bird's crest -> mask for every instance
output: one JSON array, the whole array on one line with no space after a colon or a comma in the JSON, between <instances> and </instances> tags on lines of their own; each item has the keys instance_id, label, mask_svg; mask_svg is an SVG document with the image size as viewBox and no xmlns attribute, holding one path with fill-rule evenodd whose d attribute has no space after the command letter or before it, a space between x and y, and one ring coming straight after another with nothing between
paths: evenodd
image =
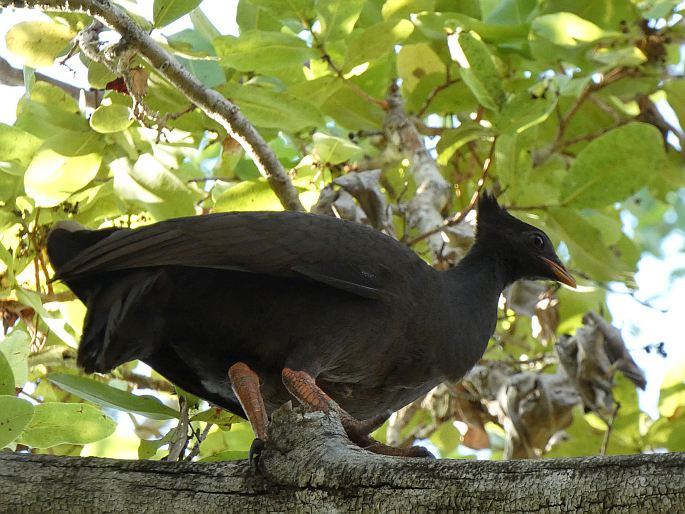
<instances>
[{"instance_id":1,"label":"bird's crest","mask_svg":"<svg viewBox=\"0 0 685 514\"><path fill-rule=\"evenodd\" d=\"M483 233L487 228L498 229L502 229L506 226L512 226L517 227L522 223L507 212L508 211L499 205L495 196L487 191L482 191L479 197L477 212L477 233Z\"/></svg>"}]
</instances>

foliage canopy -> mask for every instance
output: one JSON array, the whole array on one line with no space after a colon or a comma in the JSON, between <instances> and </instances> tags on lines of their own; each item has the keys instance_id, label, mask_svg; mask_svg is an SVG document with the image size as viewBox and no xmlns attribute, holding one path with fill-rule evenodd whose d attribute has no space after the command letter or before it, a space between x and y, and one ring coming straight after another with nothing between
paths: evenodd
<instances>
[{"instance_id":1,"label":"foliage canopy","mask_svg":"<svg viewBox=\"0 0 685 514\"><path fill-rule=\"evenodd\" d=\"M685 184L679 129L661 115L667 105L685 124L685 82L680 75L684 32L676 0L502 0L239 0L237 10L238 35L221 35L195 0L155 1L151 17L127 13L200 82L236 104L286 170L304 209L367 222L407 243L435 267L453 266L473 240L469 209L485 182L514 213L547 230L583 286L577 292L524 282L507 291L497 332L482 362L461 385L444 385L396 415L376 436L400 445L427 438L447 458L470 453L465 448L492 450L492 456L579 455L685 449L685 390L683 369L674 366L663 382L657 421L639 410L634 383L641 382L626 360L611 357L617 333L593 311L608 317L605 301L610 282L635 287L633 275L642 252L660 253L660 239L683 224L683 202L677 193ZM220 120L191 103L183 89L133 51L109 52L102 42L94 53L72 39L92 24L90 16L61 10L40 21L16 24L7 34L7 49L23 59L26 85L14 125L0 125L0 302L6 334L0 345L0 447L61 454L80 454L87 443L91 454L117 456L117 445L137 445L140 458L242 459L252 435L243 422L190 396L132 362L107 376L85 377L76 370L74 357L85 309L62 284L52 283L43 243L51 225L68 218L90 227L134 226L179 216L241 210L282 210L282 205L267 179L272 170L257 165ZM91 88L101 91L94 106L34 71L67 56L70 67L84 67ZM134 414L135 440L114 432L119 413ZM188 28L172 33L164 27L187 14ZM623 222L628 212L634 221L630 232Z\"/></svg>"}]
</instances>

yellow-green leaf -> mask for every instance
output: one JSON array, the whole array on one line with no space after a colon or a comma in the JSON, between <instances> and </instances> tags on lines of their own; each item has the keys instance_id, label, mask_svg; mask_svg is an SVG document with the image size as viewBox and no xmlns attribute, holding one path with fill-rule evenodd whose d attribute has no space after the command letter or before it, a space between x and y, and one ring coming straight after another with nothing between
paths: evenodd
<instances>
[{"instance_id":1,"label":"yellow-green leaf","mask_svg":"<svg viewBox=\"0 0 685 514\"><path fill-rule=\"evenodd\" d=\"M112 434L116 428L116 423L94 406L83 403L67 403L48 402L35 406L33 417L21 436L20 441L24 444L37 448L47 448L61 444L86 444L101 440Z\"/></svg>"},{"instance_id":2,"label":"yellow-green leaf","mask_svg":"<svg viewBox=\"0 0 685 514\"><path fill-rule=\"evenodd\" d=\"M201 2L201 0L154 0L153 9L153 15L154 25L157 27L162 27L167 25L196 8Z\"/></svg>"},{"instance_id":3,"label":"yellow-green leaf","mask_svg":"<svg viewBox=\"0 0 685 514\"><path fill-rule=\"evenodd\" d=\"M485 43L473 31L462 31L450 41L455 42L450 46L453 56L460 66L460 75L478 101L482 106L495 111L499 110L505 100L505 95L501 82L501 76Z\"/></svg>"},{"instance_id":4,"label":"yellow-green leaf","mask_svg":"<svg viewBox=\"0 0 685 514\"><path fill-rule=\"evenodd\" d=\"M97 174L102 160L101 147L94 134L87 135L65 131L46 140L31 162L24 177L25 192L36 201L36 206L47 207L53 207L65 200L73 193L86 186Z\"/></svg>"},{"instance_id":5,"label":"yellow-green leaf","mask_svg":"<svg viewBox=\"0 0 685 514\"><path fill-rule=\"evenodd\" d=\"M0 396L0 450L15 440L22 432L32 419L34 412L34 408L31 403L23 399L18 398L12 395Z\"/></svg>"},{"instance_id":6,"label":"yellow-green leaf","mask_svg":"<svg viewBox=\"0 0 685 514\"><path fill-rule=\"evenodd\" d=\"M313 58L317 55L313 49L308 47L302 39L287 33L252 30L244 33L239 37L229 36L222 36L214 40L214 45L217 53L223 63L240 71L252 71L263 73L304 65L307 60Z\"/></svg>"},{"instance_id":7,"label":"yellow-green leaf","mask_svg":"<svg viewBox=\"0 0 685 514\"><path fill-rule=\"evenodd\" d=\"M282 210L282 205L265 179L260 179L256 181L245 181L237 184L226 190L217 197L213 212L219 212L244 211L278 211Z\"/></svg>"},{"instance_id":8,"label":"yellow-green leaf","mask_svg":"<svg viewBox=\"0 0 685 514\"><path fill-rule=\"evenodd\" d=\"M605 37L617 35L617 33L604 30L593 23L580 17L575 14L567 12L559 12L551 14L543 15L538 17L532 22L531 31L538 36L543 38L558 46L571 47L592 42Z\"/></svg>"},{"instance_id":9,"label":"yellow-green leaf","mask_svg":"<svg viewBox=\"0 0 685 514\"><path fill-rule=\"evenodd\" d=\"M356 157L361 157L363 150L351 141L317 132L313 136L314 147L320 158L324 162L332 164L338 164Z\"/></svg>"},{"instance_id":10,"label":"yellow-green leaf","mask_svg":"<svg viewBox=\"0 0 685 514\"><path fill-rule=\"evenodd\" d=\"M30 352L30 339L27 333L21 330L15 329L0 342L0 351L4 356L12 371L14 379L14 386L19 387L23 387L28 379L28 356Z\"/></svg>"},{"instance_id":11,"label":"yellow-green leaf","mask_svg":"<svg viewBox=\"0 0 685 514\"><path fill-rule=\"evenodd\" d=\"M153 419L162 420L178 418L179 412L167 406L154 396L144 395L139 396L126 391L118 389L89 378L73 375L54 373L47 376L49 380L64 390L101 406L141 415Z\"/></svg>"},{"instance_id":12,"label":"yellow-green leaf","mask_svg":"<svg viewBox=\"0 0 685 514\"><path fill-rule=\"evenodd\" d=\"M357 66L386 55L393 51L394 46L402 42L412 34L414 27L410 21L405 19L392 20L376 24L365 29L353 31L346 39L348 45L345 57L344 70L348 71Z\"/></svg>"},{"instance_id":13,"label":"yellow-green leaf","mask_svg":"<svg viewBox=\"0 0 685 514\"><path fill-rule=\"evenodd\" d=\"M623 200L635 193L658 176L665 160L665 153L661 134L657 128L648 124L635 122L615 129L594 140L585 147L575 159L562 186L561 204L577 207L599 207Z\"/></svg>"},{"instance_id":14,"label":"yellow-green leaf","mask_svg":"<svg viewBox=\"0 0 685 514\"><path fill-rule=\"evenodd\" d=\"M133 122L130 116L130 112L127 106L119 104L112 104L108 105L101 105L94 111L90 119L90 126L97 132L105 134L117 132L128 128Z\"/></svg>"},{"instance_id":15,"label":"yellow-green leaf","mask_svg":"<svg viewBox=\"0 0 685 514\"><path fill-rule=\"evenodd\" d=\"M51 66L55 58L67 45L76 33L68 26L59 23L47 21L30 21L19 23L10 28L6 36L6 43L9 50L22 59L25 65L35 68Z\"/></svg>"}]
</instances>

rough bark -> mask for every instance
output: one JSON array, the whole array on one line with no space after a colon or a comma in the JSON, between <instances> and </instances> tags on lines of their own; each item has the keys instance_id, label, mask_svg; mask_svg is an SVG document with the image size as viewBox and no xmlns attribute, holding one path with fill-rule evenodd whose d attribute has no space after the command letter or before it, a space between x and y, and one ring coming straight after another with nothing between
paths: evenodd
<instances>
[{"instance_id":1,"label":"rough bark","mask_svg":"<svg viewBox=\"0 0 685 514\"><path fill-rule=\"evenodd\" d=\"M34 8L46 11L82 12L91 15L121 35L123 39L163 75L167 80L210 117L222 125L233 138L238 141L252 159L259 170L267 179L271 187L285 208L289 210L304 210L289 176L276 156L262 137L244 116L238 107L216 91L206 87L200 82L142 29L120 8L107 0L0 0L0 7Z\"/></svg>"},{"instance_id":2,"label":"rough bark","mask_svg":"<svg viewBox=\"0 0 685 514\"><path fill-rule=\"evenodd\" d=\"M314 413L303 415L297 411L281 410L276 412L270 430L270 442L262 456L260 472L254 472L246 462L209 463L178 463L6 454L0 454L0 512L147 512L406 512L447 511L472 512L685 512L685 454L661 454L495 462L410 459L382 457L357 448L347 440L335 414Z\"/></svg>"}]
</instances>

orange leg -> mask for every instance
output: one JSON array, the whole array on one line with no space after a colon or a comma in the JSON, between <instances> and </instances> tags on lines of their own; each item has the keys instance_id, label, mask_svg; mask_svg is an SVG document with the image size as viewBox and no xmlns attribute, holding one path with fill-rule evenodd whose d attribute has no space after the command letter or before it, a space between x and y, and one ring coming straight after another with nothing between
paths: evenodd
<instances>
[{"instance_id":1,"label":"orange leg","mask_svg":"<svg viewBox=\"0 0 685 514\"><path fill-rule=\"evenodd\" d=\"M268 418L267 413L260 390L260 383L257 374L243 362L238 362L229 368L228 375L234 392L242 407L257 438L263 441L267 439L266 428L268 424Z\"/></svg>"},{"instance_id":2,"label":"orange leg","mask_svg":"<svg viewBox=\"0 0 685 514\"><path fill-rule=\"evenodd\" d=\"M433 456L422 447L396 448L385 445L368 436L372 426L377 425L381 418L373 418L365 422L361 422L349 414L322 390L318 386L312 376L303 371L296 371L285 367L282 372L282 379L285 386L290 393L304 405L312 410L327 412L332 408L339 414L343 427L351 440L361 447L373 452L384 455L415 457L424 457Z\"/></svg>"}]
</instances>

